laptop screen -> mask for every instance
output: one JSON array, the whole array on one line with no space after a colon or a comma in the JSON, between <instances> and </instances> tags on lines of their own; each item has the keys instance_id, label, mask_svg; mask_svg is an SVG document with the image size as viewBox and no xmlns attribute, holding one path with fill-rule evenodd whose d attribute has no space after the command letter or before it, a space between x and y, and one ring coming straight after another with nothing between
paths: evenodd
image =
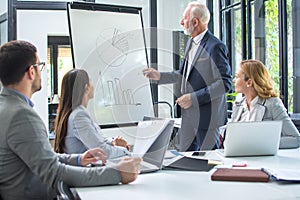
<instances>
[{"instance_id":1,"label":"laptop screen","mask_svg":"<svg viewBox=\"0 0 300 200\"><path fill-rule=\"evenodd\" d=\"M282 121L259 121L255 122L229 122L227 125L226 135L224 143L224 156L245 156L268 155L276 155L279 148L280 137L281 133Z\"/></svg>"},{"instance_id":2,"label":"laptop screen","mask_svg":"<svg viewBox=\"0 0 300 200\"><path fill-rule=\"evenodd\" d=\"M168 147L174 125L174 121L167 119L162 120L156 120L142 121L138 123L136 139L133 149L133 156L143 157L143 161L152 164L161 169L165 153Z\"/></svg>"},{"instance_id":3,"label":"laptop screen","mask_svg":"<svg viewBox=\"0 0 300 200\"><path fill-rule=\"evenodd\" d=\"M143 160L156 166L160 168L158 169L161 169L165 153L168 147L171 136L173 129L174 123L173 121L169 121L166 127L163 131L157 138L151 146L143 157Z\"/></svg>"}]
</instances>

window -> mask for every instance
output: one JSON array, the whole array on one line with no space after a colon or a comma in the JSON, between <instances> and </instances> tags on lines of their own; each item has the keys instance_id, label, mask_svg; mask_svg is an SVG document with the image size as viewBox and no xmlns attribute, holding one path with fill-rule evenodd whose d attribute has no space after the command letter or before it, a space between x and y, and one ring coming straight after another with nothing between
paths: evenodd
<instances>
[{"instance_id":1,"label":"window","mask_svg":"<svg viewBox=\"0 0 300 200\"><path fill-rule=\"evenodd\" d=\"M288 74L288 106L289 104L288 111L290 112L299 113L300 111L300 73L300 39L299 41L300 35L300 26L299 22L300 14L299 5L300 7L300 1L294 0L287 0L287 44Z\"/></svg>"},{"instance_id":2,"label":"window","mask_svg":"<svg viewBox=\"0 0 300 200\"><path fill-rule=\"evenodd\" d=\"M278 38L279 33L278 12L278 0L268 0L263 3L259 2L256 12L257 13L255 18L265 21L259 24L261 25L255 23L255 30L257 30L255 33L255 38L265 37L265 42L261 42L257 49L262 48L266 52L254 56L255 59L258 59L265 63L265 64L268 69L274 84L275 89L279 92L280 88L279 87L280 82L279 75L279 69L280 71L279 62L279 36Z\"/></svg>"},{"instance_id":3,"label":"window","mask_svg":"<svg viewBox=\"0 0 300 200\"><path fill-rule=\"evenodd\" d=\"M285 0L281 1L275 0L256 1L252 0L220 0L221 10L220 14L221 18L221 38L227 45L229 49L231 57L231 66L234 73L239 62L243 59L257 59L262 61L268 69L273 81L275 88L278 92L289 112L300 112L300 95L294 91L299 91L299 76L300 72L299 68L300 60L296 59L300 56L299 46L300 42L293 38L299 38L300 34L299 23L297 20L300 16L300 11L292 8L299 8L300 2L296 0Z\"/></svg>"},{"instance_id":4,"label":"window","mask_svg":"<svg viewBox=\"0 0 300 200\"><path fill-rule=\"evenodd\" d=\"M221 21L224 26L223 25L221 36L222 34L222 40L226 43L228 48L231 53L231 65L233 73L234 74L236 67L240 62L242 59L242 41L241 12L241 8L239 4L232 9L225 10L222 14L222 19ZM231 31L231 27L234 27L235 31ZM225 23L227 27L229 28L225 28Z\"/></svg>"}]
</instances>

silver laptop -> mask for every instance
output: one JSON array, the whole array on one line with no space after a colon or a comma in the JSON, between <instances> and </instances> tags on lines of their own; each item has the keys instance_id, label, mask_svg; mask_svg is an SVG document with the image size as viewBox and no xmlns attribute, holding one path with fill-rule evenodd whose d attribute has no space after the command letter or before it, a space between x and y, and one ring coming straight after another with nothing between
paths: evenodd
<instances>
[{"instance_id":1,"label":"silver laptop","mask_svg":"<svg viewBox=\"0 0 300 200\"><path fill-rule=\"evenodd\" d=\"M163 161L165 153L169 145L169 142L173 131L174 125L174 121L172 120L166 120L166 125L162 127L164 128L158 132L160 132L158 136L156 137L154 141L149 140L145 140L142 145L147 148L146 152L143 156L142 167L141 165L140 173L144 173L153 172L162 169L163 165ZM154 124L150 125L154 127L147 127L144 131L144 127L138 127L137 129L137 133L152 130L150 129L155 130L155 124L163 124L165 120L161 120L157 119L153 120L149 119ZM138 145L137 142L141 142L141 140L139 140L135 142L134 148ZM149 146L149 148L147 147L145 146ZM146 120L148 119L143 119Z\"/></svg>"},{"instance_id":2,"label":"silver laptop","mask_svg":"<svg viewBox=\"0 0 300 200\"><path fill-rule=\"evenodd\" d=\"M257 156L276 155L278 151L279 147L281 133L282 127L282 121L259 121L255 122L228 122L226 132L224 143L224 149L218 149L217 152L221 152L225 157L244 156Z\"/></svg>"},{"instance_id":3,"label":"silver laptop","mask_svg":"<svg viewBox=\"0 0 300 200\"><path fill-rule=\"evenodd\" d=\"M136 140L133 149L132 156L142 157L143 159L141 164L140 173L147 173L157 171L163 168L163 162L166 151L168 148L170 139L173 131L174 125L174 121L167 119L162 119L152 118L155 120L147 119L143 119L150 122L142 124L142 120L137 127L137 131ZM122 160L122 156L114 159L107 160L106 166L114 165L118 163ZM102 162L98 161L94 166L102 166Z\"/></svg>"}]
</instances>

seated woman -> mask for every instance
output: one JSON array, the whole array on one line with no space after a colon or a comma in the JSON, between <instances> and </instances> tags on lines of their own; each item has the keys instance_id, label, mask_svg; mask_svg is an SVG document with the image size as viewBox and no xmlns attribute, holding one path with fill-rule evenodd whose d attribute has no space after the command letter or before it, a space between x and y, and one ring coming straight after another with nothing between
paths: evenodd
<instances>
[{"instance_id":1,"label":"seated woman","mask_svg":"<svg viewBox=\"0 0 300 200\"><path fill-rule=\"evenodd\" d=\"M233 105L232 122L243 121L253 121L282 120L282 130L280 144L280 148L299 148L299 133L295 126L289 117L283 104L281 100L278 96L273 87L270 76L266 68L263 63L257 60L245 60L241 62L241 63L233 80L235 84L235 91L244 95L241 100L236 100L235 104Z\"/></svg>"},{"instance_id":2,"label":"seated woman","mask_svg":"<svg viewBox=\"0 0 300 200\"><path fill-rule=\"evenodd\" d=\"M82 153L91 148L100 147L106 152L108 159L114 158L130 154L128 150L129 146L123 138L119 137L114 139L104 136L99 126L93 120L88 112L87 107L89 100L94 97L94 88L86 71L79 69L72 69L64 75L62 82L61 95L57 111L57 116L55 122L55 141L54 150L59 153Z\"/></svg>"}]
</instances>

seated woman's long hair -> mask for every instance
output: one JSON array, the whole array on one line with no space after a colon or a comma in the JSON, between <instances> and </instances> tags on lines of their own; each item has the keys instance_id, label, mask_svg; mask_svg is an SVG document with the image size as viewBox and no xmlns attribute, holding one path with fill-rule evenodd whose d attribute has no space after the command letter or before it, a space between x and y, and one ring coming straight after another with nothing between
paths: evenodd
<instances>
[{"instance_id":1,"label":"seated woman's long hair","mask_svg":"<svg viewBox=\"0 0 300 200\"><path fill-rule=\"evenodd\" d=\"M55 121L55 138L54 151L58 153L64 153L65 142L65 138L67 133L68 119L72 111L76 108L82 104L83 97L85 90L86 86L89 85L89 77L86 71L81 69L72 69L64 75L62 82L61 94L57 111L57 115Z\"/></svg>"}]
</instances>

